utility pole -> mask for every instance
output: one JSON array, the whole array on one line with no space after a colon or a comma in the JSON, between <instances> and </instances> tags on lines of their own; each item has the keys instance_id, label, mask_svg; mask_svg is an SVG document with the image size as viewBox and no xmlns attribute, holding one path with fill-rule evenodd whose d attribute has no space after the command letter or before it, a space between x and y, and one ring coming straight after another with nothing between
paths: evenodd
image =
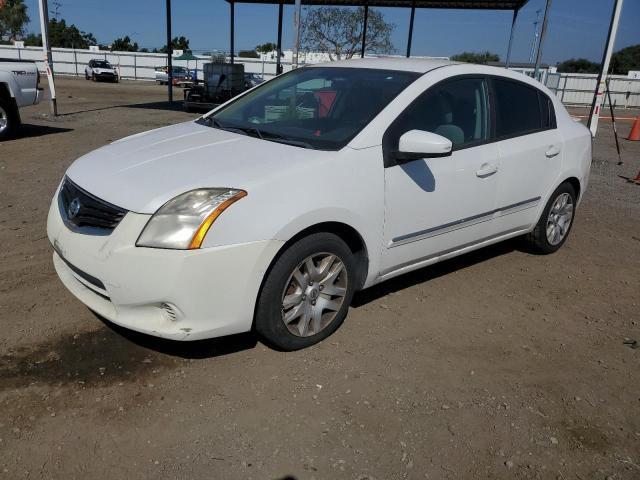
<instances>
[{"instance_id":1,"label":"utility pole","mask_svg":"<svg viewBox=\"0 0 640 480\"><path fill-rule=\"evenodd\" d=\"M299 58L300 40L301 30L301 0L295 0L294 23L294 36L295 34L294 45L292 63L294 68L298 68Z\"/></svg>"},{"instance_id":2,"label":"utility pole","mask_svg":"<svg viewBox=\"0 0 640 480\"><path fill-rule=\"evenodd\" d=\"M615 0L614 8L613 10L606 43L600 70L598 76L588 123L589 128L593 137L596 135L600 111L606 88L606 77L608 73L611 58L615 42L623 0Z\"/></svg>"},{"instance_id":3,"label":"utility pole","mask_svg":"<svg viewBox=\"0 0 640 480\"><path fill-rule=\"evenodd\" d=\"M540 15L542 11L541 9L536 11L536 21L533 23L534 27L534 34L532 42L531 50L530 52L529 63L533 63L536 51L536 47L538 42L539 33L538 28L539 23L540 25Z\"/></svg>"},{"instance_id":4,"label":"utility pole","mask_svg":"<svg viewBox=\"0 0 640 480\"><path fill-rule=\"evenodd\" d=\"M53 116L58 116L53 65L52 54L49 40L48 27L49 21L47 0L39 0L39 5L41 29L41 33L43 48L45 69L47 76L50 93L50 100L51 112Z\"/></svg>"},{"instance_id":5,"label":"utility pole","mask_svg":"<svg viewBox=\"0 0 640 480\"><path fill-rule=\"evenodd\" d=\"M539 80L538 76L539 70L541 64L544 42L546 35L547 28L548 22L548 15L549 17L552 1L553 0L546 0L546 4L544 12L542 27L538 44L534 73L534 79Z\"/></svg>"}]
</instances>

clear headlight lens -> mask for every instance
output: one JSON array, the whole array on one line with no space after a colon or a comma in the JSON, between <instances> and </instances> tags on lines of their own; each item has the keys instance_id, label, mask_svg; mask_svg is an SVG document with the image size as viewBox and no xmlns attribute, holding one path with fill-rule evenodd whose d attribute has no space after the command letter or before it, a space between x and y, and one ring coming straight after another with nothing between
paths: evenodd
<instances>
[{"instance_id":1,"label":"clear headlight lens","mask_svg":"<svg viewBox=\"0 0 640 480\"><path fill-rule=\"evenodd\" d=\"M242 190L223 188L214 189L198 189L187 192L176 197L165 204L153 215L145 227L136 243L136 246L172 249L195 249L200 247L209 229L218 216L228 207L248 194Z\"/></svg>"}]
</instances>

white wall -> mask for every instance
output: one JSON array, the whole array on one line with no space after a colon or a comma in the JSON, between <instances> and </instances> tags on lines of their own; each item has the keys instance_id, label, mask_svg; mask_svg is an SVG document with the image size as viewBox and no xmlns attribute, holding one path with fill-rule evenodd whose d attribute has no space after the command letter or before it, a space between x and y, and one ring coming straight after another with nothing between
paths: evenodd
<instances>
[{"instance_id":1,"label":"white wall","mask_svg":"<svg viewBox=\"0 0 640 480\"><path fill-rule=\"evenodd\" d=\"M52 51L55 73L66 75L84 75L84 68L88 61L95 58L105 59L118 67L122 78L144 80L154 80L154 67L166 65L166 55L162 54L131 52L109 52L74 49L54 48ZM545 71L542 79L560 98L567 105L591 105L597 78L596 74L560 74ZM640 79L614 75L611 79L612 99L619 108L640 107ZM246 72L260 74L267 79L275 75L276 63L268 54L259 59L235 57L235 62L244 64ZM0 45L0 58L11 58L35 60L40 70L44 71L42 60L43 56L41 47L18 48L8 45ZM198 78L202 79L202 64L210 61L210 57L200 56L198 61L174 61L174 65L194 68L198 67ZM284 71L291 70L291 57L285 52L285 58L281 59ZM325 59L311 55L307 60L311 63Z\"/></svg>"},{"instance_id":2,"label":"white wall","mask_svg":"<svg viewBox=\"0 0 640 480\"><path fill-rule=\"evenodd\" d=\"M117 66L122 78L144 80L153 80L155 76L155 66L166 66L167 62L166 55L157 53L93 51L77 49L53 48L52 53L55 74L83 76L85 65L92 59L105 59L113 65ZM44 72L42 47L33 47L17 48L10 45L0 45L0 58L35 60L40 70ZM235 62L245 64L245 72L262 74L266 79L274 76L276 71L276 62L258 59L251 59L235 57ZM202 79L202 64L210 62L210 57L198 56L198 61L173 61L173 65L188 67L192 69L198 68L198 78ZM282 64L284 71L289 71L292 63L283 61Z\"/></svg>"}]
</instances>

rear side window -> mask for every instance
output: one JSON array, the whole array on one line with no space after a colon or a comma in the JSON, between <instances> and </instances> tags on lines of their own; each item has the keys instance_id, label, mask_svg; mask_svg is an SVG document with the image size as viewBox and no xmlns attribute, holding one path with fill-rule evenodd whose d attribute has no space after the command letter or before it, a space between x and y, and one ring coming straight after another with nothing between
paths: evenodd
<instances>
[{"instance_id":1,"label":"rear side window","mask_svg":"<svg viewBox=\"0 0 640 480\"><path fill-rule=\"evenodd\" d=\"M548 112L544 123L539 95L537 89L516 81L493 78L494 103L495 107L495 129L497 138L501 138L518 136L548 128L550 118ZM547 103L547 113L550 107Z\"/></svg>"},{"instance_id":2,"label":"rear side window","mask_svg":"<svg viewBox=\"0 0 640 480\"><path fill-rule=\"evenodd\" d=\"M542 129L552 129L557 128L555 112L551 99L541 91L538 91L538 95L539 99L542 122Z\"/></svg>"}]
</instances>

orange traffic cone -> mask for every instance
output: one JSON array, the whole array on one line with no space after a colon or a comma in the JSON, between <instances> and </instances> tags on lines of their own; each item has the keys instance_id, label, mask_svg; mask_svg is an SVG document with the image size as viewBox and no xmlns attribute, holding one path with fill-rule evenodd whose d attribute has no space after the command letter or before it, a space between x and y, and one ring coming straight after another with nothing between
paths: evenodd
<instances>
[{"instance_id":1,"label":"orange traffic cone","mask_svg":"<svg viewBox=\"0 0 640 480\"><path fill-rule=\"evenodd\" d=\"M640 141L640 116L638 116L634 121L634 122L632 126L631 131L627 140L636 141Z\"/></svg>"}]
</instances>

